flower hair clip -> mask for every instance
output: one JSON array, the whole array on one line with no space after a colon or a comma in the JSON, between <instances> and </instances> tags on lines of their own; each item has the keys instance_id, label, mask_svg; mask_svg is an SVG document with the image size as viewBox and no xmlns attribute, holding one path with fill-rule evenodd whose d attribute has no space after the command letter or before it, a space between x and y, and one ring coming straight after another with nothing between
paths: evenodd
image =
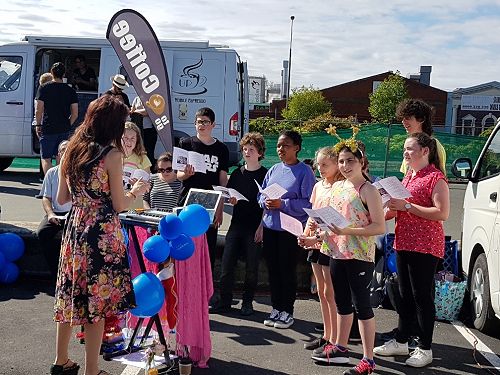
<instances>
[{"instance_id":1,"label":"flower hair clip","mask_svg":"<svg viewBox=\"0 0 500 375\"><path fill-rule=\"evenodd\" d=\"M358 149L358 144L356 140L356 136L359 132L359 127L355 125L351 125L352 133L352 137L345 139L341 138L338 134L335 126L330 125L326 130L328 134L336 137L339 141L333 147L334 151L338 154L343 147L348 147L352 152L356 152Z\"/></svg>"}]
</instances>

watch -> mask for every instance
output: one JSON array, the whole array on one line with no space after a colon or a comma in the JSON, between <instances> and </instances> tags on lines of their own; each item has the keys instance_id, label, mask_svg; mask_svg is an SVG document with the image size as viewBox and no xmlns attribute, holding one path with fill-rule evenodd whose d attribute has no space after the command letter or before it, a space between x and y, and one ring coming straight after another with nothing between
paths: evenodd
<instances>
[{"instance_id":1,"label":"watch","mask_svg":"<svg viewBox=\"0 0 500 375\"><path fill-rule=\"evenodd\" d=\"M408 212L409 210L409 208L410 210L412 206L411 203L407 202L404 206L405 210Z\"/></svg>"}]
</instances>

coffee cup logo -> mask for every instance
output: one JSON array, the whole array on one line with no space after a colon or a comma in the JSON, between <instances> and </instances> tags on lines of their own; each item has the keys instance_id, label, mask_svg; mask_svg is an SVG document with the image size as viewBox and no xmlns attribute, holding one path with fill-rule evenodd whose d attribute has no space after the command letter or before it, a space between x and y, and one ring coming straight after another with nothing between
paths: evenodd
<instances>
[{"instance_id":1,"label":"coffee cup logo","mask_svg":"<svg viewBox=\"0 0 500 375\"><path fill-rule=\"evenodd\" d=\"M163 112L165 108L165 100L161 95L157 94L153 94L146 103L147 106L152 109L153 112L157 115L161 115Z\"/></svg>"}]
</instances>

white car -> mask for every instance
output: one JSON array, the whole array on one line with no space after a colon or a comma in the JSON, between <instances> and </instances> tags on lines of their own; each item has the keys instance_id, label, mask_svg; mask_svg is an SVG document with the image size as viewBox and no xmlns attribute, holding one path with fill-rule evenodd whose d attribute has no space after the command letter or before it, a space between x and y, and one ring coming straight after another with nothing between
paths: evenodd
<instances>
[{"instance_id":1,"label":"white car","mask_svg":"<svg viewBox=\"0 0 500 375\"><path fill-rule=\"evenodd\" d=\"M473 169L471 159L463 158L455 160L452 167L453 174L457 177L469 179L464 199L461 257L462 269L468 281L472 318L476 328L485 332L493 332L500 327L500 215L499 211L500 177L500 120L499 118L483 149Z\"/></svg>"}]
</instances>

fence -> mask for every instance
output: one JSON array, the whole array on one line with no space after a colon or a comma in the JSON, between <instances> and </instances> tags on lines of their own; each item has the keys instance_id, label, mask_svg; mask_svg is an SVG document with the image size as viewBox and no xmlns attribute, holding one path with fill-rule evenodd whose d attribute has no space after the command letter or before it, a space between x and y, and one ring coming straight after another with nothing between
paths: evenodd
<instances>
[{"instance_id":1,"label":"fence","mask_svg":"<svg viewBox=\"0 0 500 375\"><path fill-rule=\"evenodd\" d=\"M388 176L392 175L403 178L399 170L402 161L403 145L407 135L401 124L384 125L380 124L369 124L361 126L357 138L365 142L367 155L370 165L370 173L375 176ZM475 163L485 143L487 138L452 134L441 132L435 132L434 135L443 145L447 153L446 168L448 177L453 178L451 171L451 164L457 157L468 157ZM316 150L322 147L335 144L337 139L324 132L319 133L309 133L303 134L303 140L302 149L299 155L299 159L313 158ZM264 135L267 149L265 158L262 162L267 168L279 162L275 146L277 142L278 135ZM352 134L351 129L340 129L336 132L343 138L349 138ZM387 140L389 140L389 147L387 150Z\"/></svg>"}]
</instances>

